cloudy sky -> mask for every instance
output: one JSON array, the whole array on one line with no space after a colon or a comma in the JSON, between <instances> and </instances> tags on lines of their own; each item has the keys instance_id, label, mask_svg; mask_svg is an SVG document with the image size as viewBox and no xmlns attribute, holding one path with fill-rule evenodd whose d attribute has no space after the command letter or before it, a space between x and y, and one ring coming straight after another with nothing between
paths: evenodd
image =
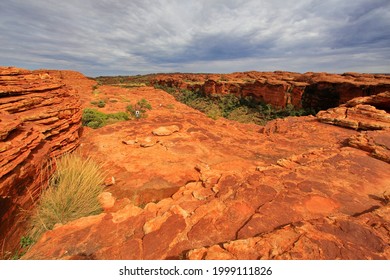
<instances>
[{"instance_id":1,"label":"cloudy sky","mask_svg":"<svg viewBox=\"0 0 390 280\"><path fill-rule=\"evenodd\" d=\"M52 69L71 69L79 71L89 76L138 74L162 72L212 72L225 73L250 70L267 71L281 70L301 72L311 71L344 72L349 71L390 73L390 0L159 0L28 0L0 0L0 65L11 65L31 69L47 68Z\"/></svg>"}]
</instances>

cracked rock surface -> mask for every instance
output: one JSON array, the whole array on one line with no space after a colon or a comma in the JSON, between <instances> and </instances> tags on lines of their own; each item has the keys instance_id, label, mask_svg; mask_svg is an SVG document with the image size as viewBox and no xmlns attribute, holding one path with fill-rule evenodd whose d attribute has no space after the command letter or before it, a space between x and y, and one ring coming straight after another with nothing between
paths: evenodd
<instances>
[{"instance_id":1,"label":"cracked rock surface","mask_svg":"<svg viewBox=\"0 0 390 280\"><path fill-rule=\"evenodd\" d=\"M98 88L102 97L120 101L106 104L104 111L113 112L124 109L127 100L134 102L146 98L153 108L145 119L117 123L95 130L86 128L81 139L82 144L79 150L103 164L109 178L116 178L104 191L112 194L103 214L79 219L46 232L36 244L24 255L23 259L390 259L390 214L388 195L390 184L390 168L388 158L390 130L385 126L378 126L373 132L363 125L358 130L319 121L316 117L291 117L270 122L264 127L251 124L242 124L223 119L215 121L192 109L175 101L173 97L163 91L148 87L127 89L102 86ZM164 133L162 137L153 132L159 127L175 127L175 133ZM155 144L147 148L141 147L137 142L150 137ZM384 102L368 104L386 116L390 114L380 106ZM87 105L89 91L82 98ZM124 143L124 138L136 142ZM361 103L347 107L352 109Z\"/></svg>"}]
</instances>

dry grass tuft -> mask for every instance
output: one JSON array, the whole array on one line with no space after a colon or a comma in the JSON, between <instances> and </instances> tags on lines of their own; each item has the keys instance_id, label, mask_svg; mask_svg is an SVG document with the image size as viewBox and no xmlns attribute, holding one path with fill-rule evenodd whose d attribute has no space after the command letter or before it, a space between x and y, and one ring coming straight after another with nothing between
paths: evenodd
<instances>
[{"instance_id":1,"label":"dry grass tuft","mask_svg":"<svg viewBox=\"0 0 390 280\"><path fill-rule=\"evenodd\" d=\"M54 225L59 223L63 224L81 217L98 214L103 211L97 197L102 192L103 188L104 176L100 170L100 166L94 162L90 158L85 159L76 154L67 154L54 161L56 170L50 180L49 186L42 194L35 212L32 218L32 229L30 235L36 240L44 231L53 229Z\"/></svg>"}]
</instances>

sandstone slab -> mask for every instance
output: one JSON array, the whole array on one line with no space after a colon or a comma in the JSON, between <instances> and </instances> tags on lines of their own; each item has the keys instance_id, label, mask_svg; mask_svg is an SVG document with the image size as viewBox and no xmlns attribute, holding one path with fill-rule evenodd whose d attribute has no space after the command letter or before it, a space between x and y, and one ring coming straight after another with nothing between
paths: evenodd
<instances>
[{"instance_id":1,"label":"sandstone slab","mask_svg":"<svg viewBox=\"0 0 390 280\"><path fill-rule=\"evenodd\" d=\"M163 126L153 130L152 133L157 136L167 136L171 135L176 132L178 132L180 130L178 126L176 125L173 125L169 126Z\"/></svg>"}]
</instances>

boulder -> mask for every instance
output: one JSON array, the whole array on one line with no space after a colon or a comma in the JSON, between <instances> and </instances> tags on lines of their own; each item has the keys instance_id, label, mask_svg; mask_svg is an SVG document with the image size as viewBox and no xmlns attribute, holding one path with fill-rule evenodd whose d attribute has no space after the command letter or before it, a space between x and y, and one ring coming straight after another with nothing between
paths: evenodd
<instances>
[{"instance_id":1,"label":"boulder","mask_svg":"<svg viewBox=\"0 0 390 280\"><path fill-rule=\"evenodd\" d=\"M170 126L163 126L153 130L152 133L157 136L168 136L174 133L179 131L180 130L178 126L176 125L172 125Z\"/></svg>"}]
</instances>

